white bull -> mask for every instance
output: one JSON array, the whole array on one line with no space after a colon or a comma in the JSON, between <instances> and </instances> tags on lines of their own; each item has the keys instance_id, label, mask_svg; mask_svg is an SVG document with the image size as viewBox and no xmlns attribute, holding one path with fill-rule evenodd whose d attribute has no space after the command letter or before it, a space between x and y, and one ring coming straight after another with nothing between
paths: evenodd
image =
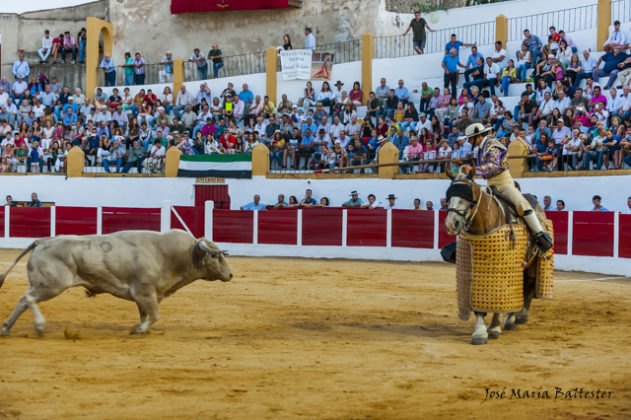
<instances>
[{"instance_id":1,"label":"white bull","mask_svg":"<svg viewBox=\"0 0 631 420\"><path fill-rule=\"evenodd\" d=\"M38 334L43 334L45 321L37 303L51 299L70 287L81 286L86 288L89 296L101 293L107 293L136 303L140 314L140 323L133 328L131 334L146 333L151 325L159 319L159 302L182 287L198 279L229 281L233 275L223 252L211 242L203 238L197 240L182 230L172 230L165 233L146 231L124 231L106 235L72 236L38 239L22 252L9 268L0 277L0 288L9 272L25 254L33 250L27 265L27 269L30 286L7 321L3 324L2 335L9 335L11 327L27 308L31 309Z\"/></svg>"}]
</instances>

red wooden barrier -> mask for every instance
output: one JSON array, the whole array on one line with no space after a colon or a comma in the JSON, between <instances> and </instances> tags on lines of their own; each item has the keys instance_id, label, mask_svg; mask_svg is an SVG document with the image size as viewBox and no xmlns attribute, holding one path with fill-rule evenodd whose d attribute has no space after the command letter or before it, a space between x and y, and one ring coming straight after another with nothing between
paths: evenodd
<instances>
[{"instance_id":1,"label":"red wooden barrier","mask_svg":"<svg viewBox=\"0 0 631 420\"><path fill-rule=\"evenodd\" d=\"M161 208L136 208L114 207L103 207L102 212L102 233L104 234L116 232L124 230L145 230L160 231L160 220Z\"/></svg>"},{"instance_id":2,"label":"red wooden barrier","mask_svg":"<svg viewBox=\"0 0 631 420\"><path fill-rule=\"evenodd\" d=\"M10 237L17 237L38 238L50 236L50 207L31 208L27 207L12 207L10 211Z\"/></svg>"},{"instance_id":3,"label":"red wooden barrier","mask_svg":"<svg viewBox=\"0 0 631 420\"><path fill-rule=\"evenodd\" d=\"M5 215L5 210L3 205L1 208L0 206L0 237L4 237L4 233Z\"/></svg>"},{"instance_id":4,"label":"red wooden barrier","mask_svg":"<svg viewBox=\"0 0 631 420\"><path fill-rule=\"evenodd\" d=\"M631 258L631 214L620 214L619 217L619 257L627 258Z\"/></svg>"},{"instance_id":5,"label":"red wooden barrier","mask_svg":"<svg viewBox=\"0 0 631 420\"><path fill-rule=\"evenodd\" d=\"M613 244L614 212L578 212L573 212L573 255L606 256L613 256Z\"/></svg>"},{"instance_id":6,"label":"red wooden barrier","mask_svg":"<svg viewBox=\"0 0 631 420\"><path fill-rule=\"evenodd\" d=\"M372 210L358 209L349 209L347 219L347 246L386 246L386 240L387 230L386 221L387 210L379 209Z\"/></svg>"},{"instance_id":7,"label":"red wooden barrier","mask_svg":"<svg viewBox=\"0 0 631 420\"><path fill-rule=\"evenodd\" d=\"M569 213L564 211L548 211L546 214L547 218L551 220L553 224L554 234L554 254L567 254L568 240L568 233Z\"/></svg>"},{"instance_id":8,"label":"red wooden barrier","mask_svg":"<svg viewBox=\"0 0 631 420\"><path fill-rule=\"evenodd\" d=\"M338 208L305 208L302 213L303 222L302 225L302 241L303 245L338 246L342 246L342 209Z\"/></svg>"},{"instance_id":9,"label":"red wooden barrier","mask_svg":"<svg viewBox=\"0 0 631 420\"><path fill-rule=\"evenodd\" d=\"M439 223L438 227L439 231L439 236L438 247L441 248L450 243L456 241L457 236L452 236L447 233L444 226L444 221L447 215L447 211L439 211Z\"/></svg>"},{"instance_id":10,"label":"red wooden barrier","mask_svg":"<svg viewBox=\"0 0 631 420\"><path fill-rule=\"evenodd\" d=\"M97 233L97 208L89 207L70 207L56 206L55 229L56 235L61 235L65 234L74 235L89 235Z\"/></svg>"},{"instance_id":11,"label":"red wooden barrier","mask_svg":"<svg viewBox=\"0 0 631 420\"><path fill-rule=\"evenodd\" d=\"M297 245L297 210L293 209L286 210L276 210L260 211L258 214L258 243L265 244L276 244Z\"/></svg>"},{"instance_id":12,"label":"red wooden barrier","mask_svg":"<svg viewBox=\"0 0 631 420\"><path fill-rule=\"evenodd\" d=\"M204 207L184 206L173 206L173 209L177 212L193 235L194 237L199 238L204 236ZM185 228L176 216L172 210L171 212L171 227L175 229L181 229L186 230Z\"/></svg>"},{"instance_id":13,"label":"red wooden barrier","mask_svg":"<svg viewBox=\"0 0 631 420\"><path fill-rule=\"evenodd\" d=\"M253 211L237 210L213 210L213 241L218 242L243 243L253 243Z\"/></svg>"},{"instance_id":14,"label":"red wooden barrier","mask_svg":"<svg viewBox=\"0 0 631 420\"><path fill-rule=\"evenodd\" d=\"M434 244L434 211L404 210L392 210L392 238L391 242L393 247L428 248L433 248Z\"/></svg>"}]
</instances>

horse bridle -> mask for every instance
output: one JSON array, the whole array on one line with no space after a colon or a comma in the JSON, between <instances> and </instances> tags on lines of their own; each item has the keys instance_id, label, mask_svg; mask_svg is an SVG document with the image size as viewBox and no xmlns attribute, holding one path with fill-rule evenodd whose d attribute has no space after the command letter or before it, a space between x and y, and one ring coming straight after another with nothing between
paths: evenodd
<instances>
[{"instance_id":1,"label":"horse bridle","mask_svg":"<svg viewBox=\"0 0 631 420\"><path fill-rule=\"evenodd\" d=\"M447 191L447 197L448 203L452 197L458 197L465 200L472 205L466 210L449 207L448 206L447 213L453 212L462 218L465 224L464 228L467 230L471 221L473 220L479 208L480 198L476 201L473 196L473 189L471 181L453 181Z\"/></svg>"}]
</instances>

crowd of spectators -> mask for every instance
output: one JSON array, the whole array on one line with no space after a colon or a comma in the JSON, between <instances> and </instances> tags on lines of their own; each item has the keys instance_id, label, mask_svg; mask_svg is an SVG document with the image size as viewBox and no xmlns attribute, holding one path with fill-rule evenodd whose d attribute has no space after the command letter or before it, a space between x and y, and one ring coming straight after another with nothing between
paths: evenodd
<instances>
[{"instance_id":1,"label":"crowd of spectators","mask_svg":"<svg viewBox=\"0 0 631 420\"><path fill-rule=\"evenodd\" d=\"M307 82L302 95L294 104L284 93L277 104L243 84L238 92L230 82L222 91L212 92L204 81L193 91L183 85L175 97L168 86L161 92L142 89L132 96L128 87L106 94L98 88L93 102L77 88L73 95L67 87L61 87L54 77L30 76L22 53L14 65L14 83L3 78L0 84L0 145L3 171L63 171L68 150L75 145L84 149L87 166L102 166L105 171L162 172L167 148L176 147L186 154L249 153L260 142L270 149L272 169L319 169L352 167L377 162L380 147L389 142L398 148L401 163L400 172L439 172L452 170L450 159L472 157L473 150L461 135L469 124L479 122L493 128L495 136L506 145L517 140L532 155L531 170L610 169L631 165L631 55L626 54L627 42L618 22L604 47L608 52L596 61L586 49L579 58L574 40L552 26L545 42L525 28L522 45L514 60L498 41L492 54L485 58L474 43L462 43L454 33L446 46L442 66L445 74L443 91L424 82L410 93L402 78L391 88L384 77L366 100L359 81L347 90L341 80L332 85L326 80L316 87ZM210 62L215 77L222 65L222 52L215 43L206 57L197 48L191 57L201 78L206 78ZM126 84L144 84L145 62L141 54L125 54L124 68ZM498 95L508 95L512 83L527 82L516 106L508 110ZM100 65L106 75L107 84L114 84L116 64L107 52ZM161 62L163 81L172 81L173 63L170 50ZM410 28L432 29L416 16ZM472 48L464 65L460 61L460 50L465 47ZM312 32L306 28L306 46L316 45ZM291 39L285 34L282 48L291 49ZM417 92L421 99L418 108L409 96ZM461 70L464 74L464 85L457 91ZM598 84L601 77L610 76L605 87ZM415 36L415 50L425 47ZM609 99L603 93L603 88L611 88Z\"/></svg>"}]
</instances>

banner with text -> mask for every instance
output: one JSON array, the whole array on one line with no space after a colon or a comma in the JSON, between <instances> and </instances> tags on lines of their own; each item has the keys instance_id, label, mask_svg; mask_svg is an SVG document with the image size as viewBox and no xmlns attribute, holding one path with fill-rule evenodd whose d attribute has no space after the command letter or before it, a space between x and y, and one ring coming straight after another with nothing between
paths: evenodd
<instances>
[{"instance_id":1,"label":"banner with text","mask_svg":"<svg viewBox=\"0 0 631 420\"><path fill-rule=\"evenodd\" d=\"M283 80L310 79L311 74L312 56L312 50L298 49L292 50L284 50L280 52L281 66L282 76Z\"/></svg>"},{"instance_id":2,"label":"banner with text","mask_svg":"<svg viewBox=\"0 0 631 420\"><path fill-rule=\"evenodd\" d=\"M196 12L213 11L246 10L271 9L288 8L289 4L288 0L202 0L171 0L171 13L175 14Z\"/></svg>"}]
</instances>

